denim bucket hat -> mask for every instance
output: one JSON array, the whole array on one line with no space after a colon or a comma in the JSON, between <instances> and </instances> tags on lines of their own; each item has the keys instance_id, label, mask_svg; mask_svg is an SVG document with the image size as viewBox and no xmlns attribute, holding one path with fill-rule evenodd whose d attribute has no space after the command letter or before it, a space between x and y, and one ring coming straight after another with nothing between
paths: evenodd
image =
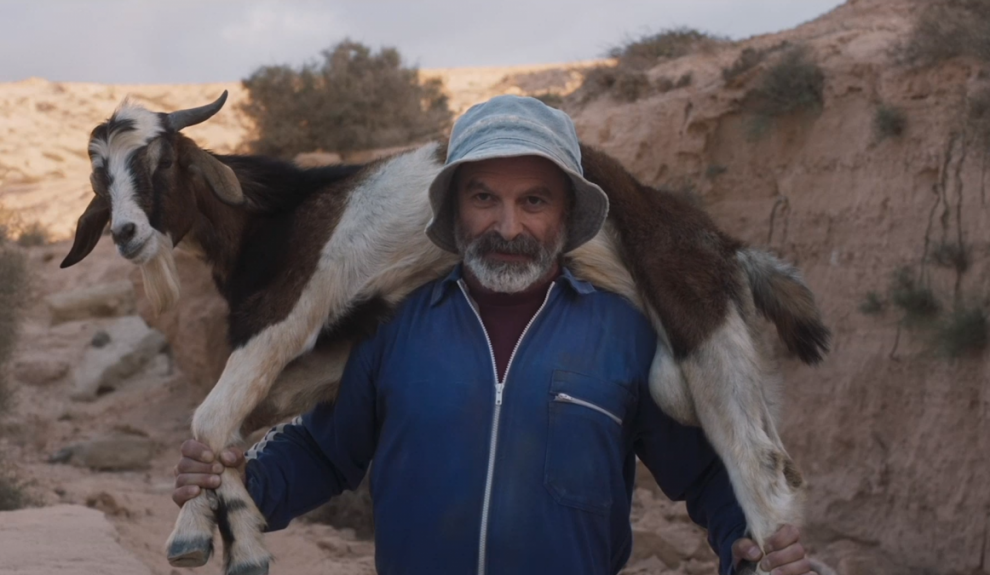
<instances>
[{"instance_id":1,"label":"denim bucket hat","mask_svg":"<svg viewBox=\"0 0 990 575\"><path fill-rule=\"evenodd\" d=\"M607 196L600 187L584 178L578 137L573 123L567 114L544 104L536 98L504 95L473 106L455 123L450 137L445 165L430 186L429 197L433 215L426 229L427 236L442 249L456 253L453 206L449 199L453 177L457 168L464 163L488 159L532 155L540 156L552 161L563 170L573 183L574 202L567 225L567 239L563 251L568 252L591 240L600 230L606 219L609 205Z\"/></svg>"}]
</instances>

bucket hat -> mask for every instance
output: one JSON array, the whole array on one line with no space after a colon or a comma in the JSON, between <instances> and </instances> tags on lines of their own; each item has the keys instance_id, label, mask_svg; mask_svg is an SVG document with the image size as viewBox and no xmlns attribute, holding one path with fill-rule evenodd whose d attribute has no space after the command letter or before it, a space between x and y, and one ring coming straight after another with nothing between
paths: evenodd
<instances>
[{"instance_id":1,"label":"bucket hat","mask_svg":"<svg viewBox=\"0 0 990 575\"><path fill-rule=\"evenodd\" d=\"M511 95L502 95L471 107L454 125L448 145L447 157L443 168L430 185L429 196L433 216L426 228L427 235L439 248L457 253L454 229L454 209L450 200L452 180L457 168L465 163L488 159L532 155L544 157L554 163L571 179L574 201L567 224L568 236L563 250L568 252L591 240L600 230L606 219L609 205L607 196L600 187L584 178L578 137L572 120L566 113L546 105L536 98Z\"/></svg>"}]
</instances>

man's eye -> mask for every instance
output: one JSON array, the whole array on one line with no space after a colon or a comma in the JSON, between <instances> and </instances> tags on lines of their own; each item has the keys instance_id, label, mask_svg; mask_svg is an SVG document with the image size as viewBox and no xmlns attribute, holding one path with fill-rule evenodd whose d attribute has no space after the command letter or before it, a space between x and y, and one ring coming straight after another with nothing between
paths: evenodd
<instances>
[{"instance_id":1,"label":"man's eye","mask_svg":"<svg viewBox=\"0 0 990 575\"><path fill-rule=\"evenodd\" d=\"M482 202L487 202L491 200L492 199L492 195L488 193L479 193L475 195L475 199Z\"/></svg>"},{"instance_id":2,"label":"man's eye","mask_svg":"<svg viewBox=\"0 0 990 575\"><path fill-rule=\"evenodd\" d=\"M534 207L543 205L547 202L543 198L536 196L531 196L526 198L526 202L528 206Z\"/></svg>"}]
</instances>

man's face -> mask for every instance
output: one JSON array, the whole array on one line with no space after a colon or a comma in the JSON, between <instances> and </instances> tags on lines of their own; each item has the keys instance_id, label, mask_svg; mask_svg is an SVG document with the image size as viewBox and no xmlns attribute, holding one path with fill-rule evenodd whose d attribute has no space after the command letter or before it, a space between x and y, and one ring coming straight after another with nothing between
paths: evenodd
<instances>
[{"instance_id":1,"label":"man's face","mask_svg":"<svg viewBox=\"0 0 990 575\"><path fill-rule=\"evenodd\" d=\"M510 157L467 163L458 170L454 183L457 205L455 236L458 250L464 257L464 264L485 288L498 292L512 293L525 290L550 272L562 250L566 237L566 216L568 211L570 180L553 162L537 156Z\"/></svg>"}]
</instances>

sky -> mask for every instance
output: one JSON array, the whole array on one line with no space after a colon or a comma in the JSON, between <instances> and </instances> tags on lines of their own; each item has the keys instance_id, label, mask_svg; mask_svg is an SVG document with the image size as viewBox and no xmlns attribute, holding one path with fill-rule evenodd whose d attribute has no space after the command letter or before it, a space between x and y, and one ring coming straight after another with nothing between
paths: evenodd
<instances>
[{"instance_id":1,"label":"sky","mask_svg":"<svg viewBox=\"0 0 990 575\"><path fill-rule=\"evenodd\" d=\"M167 0L0 0L0 83L39 76L50 80L132 84L240 81L261 65L299 65L317 60L322 51L347 37L374 48L397 47L406 64L423 68L513 65L564 62L602 57L609 48L630 38L683 25L735 39L786 29L815 18L843 2L834 0L487 0Z\"/></svg>"}]
</instances>

